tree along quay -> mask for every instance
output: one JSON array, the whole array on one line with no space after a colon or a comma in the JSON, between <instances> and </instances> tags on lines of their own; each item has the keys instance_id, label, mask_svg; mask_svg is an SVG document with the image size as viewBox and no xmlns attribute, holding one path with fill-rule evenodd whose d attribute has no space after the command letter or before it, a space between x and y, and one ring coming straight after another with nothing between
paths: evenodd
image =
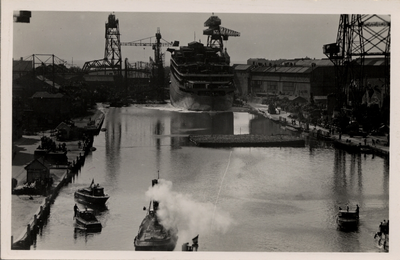
<instances>
[{"instance_id":1,"label":"tree along quay","mask_svg":"<svg viewBox=\"0 0 400 260\"><path fill-rule=\"evenodd\" d=\"M345 150L351 153L369 153L383 157L389 157L389 136L362 136L352 135L338 131L333 131L335 130L325 128L319 125L315 125L312 129L307 125L291 117L292 114L281 110L279 114L270 114L265 107L254 103L249 105L253 108L253 111L270 119L274 122L281 125L281 127L300 134L303 136L310 138L315 138L319 140L331 141L337 148Z\"/></svg>"}]
</instances>

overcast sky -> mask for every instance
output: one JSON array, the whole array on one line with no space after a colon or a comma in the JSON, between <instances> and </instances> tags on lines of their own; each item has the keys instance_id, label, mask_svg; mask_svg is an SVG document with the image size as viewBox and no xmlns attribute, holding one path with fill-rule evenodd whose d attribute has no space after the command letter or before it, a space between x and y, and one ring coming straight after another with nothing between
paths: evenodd
<instances>
[{"instance_id":1,"label":"overcast sky","mask_svg":"<svg viewBox=\"0 0 400 260\"><path fill-rule=\"evenodd\" d=\"M233 63L245 63L250 58L264 58L269 59L310 57L318 59L326 57L322 52L322 44L335 42L339 24L340 13L372 13L376 11L386 13L391 11L388 1L381 2L365 0L355 1L329 0L314 1L234 0L228 1L220 0L206 1L194 0L188 1L174 0L164 1L152 0L143 2L134 0L116 1L67 0L61 1L23 1L4 0L11 5L15 3L14 10L33 10L30 24L13 23L13 58L27 57L33 54L53 54L71 64L73 59L74 64L82 66L84 62L103 58L105 46L105 24L110 13L114 12L118 20L122 43L154 36L159 26L163 39L170 41L178 40L182 46L196 39L206 44L207 37L203 35L204 23L214 12L222 21L221 26L240 32L240 37L230 37L228 41L224 42ZM142 47L122 46L122 59L128 58L131 63L137 61L148 61L150 56L154 56L151 47ZM166 51L166 64L171 56Z\"/></svg>"},{"instance_id":2,"label":"overcast sky","mask_svg":"<svg viewBox=\"0 0 400 260\"><path fill-rule=\"evenodd\" d=\"M328 43L335 42L339 23L339 15L297 14L249 14L215 13L222 21L221 26L240 32L240 37L230 37L228 41L223 43L231 57L232 63L244 63L250 58L264 58L269 59L309 57L314 58L325 58L322 52L322 45ZM30 24L14 23L14 43L13 58L17 59L35 54L53 54L69 63L81 65L86 61L104 58L105 42L105 26L108 16L111 12L77 12L33 11ZM159 13L115 12L116 17L119 21L120 38L122 42L128 42L154 36L159 26L163 40L171 41L178 40L181 46L196 39L206 44L207 36L203 36L204 23L213 13ZM139 61L148 61L153 54L151 47L142 47L122 46L122 59L128 58L130 62ZM167 62L170 57L168 51L166 57Z\"/></svg>"}]
</instances>

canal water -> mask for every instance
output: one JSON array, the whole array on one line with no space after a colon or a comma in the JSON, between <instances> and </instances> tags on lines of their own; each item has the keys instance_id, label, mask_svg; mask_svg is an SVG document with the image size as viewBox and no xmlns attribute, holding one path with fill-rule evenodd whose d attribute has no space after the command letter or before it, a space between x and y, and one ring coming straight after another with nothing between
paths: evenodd
<instances>
[{"instance_id":1,"label":"canal water","mask_svg":"<svg viewBox=\"0 0 400 260\"><path fill-rule=\"evenodd\" d=\"M305 148L202 148L194 146L187 137L192 134L289 134L277 124L261 116L248 113L193 113L153 108L132 107L106 108L106 117L103 125L107 130L95 137L94 145L96 149L87 156L84 166L72 182L63 188L52 206L50 216L31 250L109 250L134 251L133 240L146 213L142 207L148 207L150 196L154 196L160 203L162 218L165 225L176 224L179 230L179 239L175 251L181 251L181 245L199 234L199 251L246 252L380 252L373 238L380 222L389 217L389 160L370 155L351 154L334 148L330 142L307 140ZM105 208L96 209L98 218L104 227L100 233L87 233L75 229L73 217L74 193L77 189L90 185L92 179L103 186L110 197ZM360 205L360 222L358 230L353 232L344 232L337 229L336 216L339 206L346 207L347 203L351 208ZM151 181L159 175L160 189L150 191ZM85 206L78 203L80 209Z\"/></svg>"}]
</instances>

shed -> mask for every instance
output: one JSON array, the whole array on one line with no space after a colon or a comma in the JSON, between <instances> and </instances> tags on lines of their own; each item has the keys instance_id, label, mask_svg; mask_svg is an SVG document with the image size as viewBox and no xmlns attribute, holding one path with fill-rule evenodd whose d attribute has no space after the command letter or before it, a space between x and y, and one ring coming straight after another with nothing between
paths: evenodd
<instances>
[{"instance_id":1,"label":"shed","mask_svg":"<svg viewBox=\"0 0 400 260\"><path fill-rule=\"evenodd\" d=\"M45 180L49 178L50 177L50 173L49 164L47 161L46 162L42 156L41 158L35 159L28 164L25 168L27 172L27 183L31 183L38 179L41 180Z\"/></svg>"},{"instance_id":2,"label":"shed","mask_svg":"<svg viewBox=\"0 0 400 260\"><path fill-rule=\"evenodd\" d=\"M57 138L59 138L59 140L68 140L70 138L71 134L71 126L65 123L66 122L62 122L56 127L57 133Z\"/></svg>"}]
</instances>

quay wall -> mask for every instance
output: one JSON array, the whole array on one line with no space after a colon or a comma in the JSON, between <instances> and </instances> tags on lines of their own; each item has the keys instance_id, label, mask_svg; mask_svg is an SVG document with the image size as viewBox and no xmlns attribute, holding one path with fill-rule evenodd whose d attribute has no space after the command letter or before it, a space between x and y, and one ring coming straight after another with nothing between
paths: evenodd
<instances>
[{"instance_id":1,"label":"quay wall","mask_svg":"<svg viewBox=\"0 0 400 260\"><path fill-rule=\"evenodd\" d=\"M350 136L346 134L330 133L328 129L318 126L313 127L313 129L306 130L307 126L295 119L291 118L289 113L282 111L278 114L269 114L267 110L269 106L256 103L250 103L249 106L252 111L272 120L288 130L295 131L306 137L330 141L338 148L354 153L370 153L385 158L389 158L390 152L389 146L387 143L387 137L371 136L364 137L360 136Z\"/></svg>"},{"instance_id":2,"label":"quay wall","mask_svg":"<svg viewBox=\"0 0 400 260\"><path fill-rule=\"evenodd\" d=\"M31 245L33 244L36 239L37 234L40 232L49 215L51 206L54 202L63 186L65 186L72 181L73 176L76 175L84 164L86 156L92 151L92 148L94 139L92 135L87 143L86 141L86 146L81 147L78 143L80 141L66 141L68 151L67 156L69 165L60 165L53 168L65 169L59 181L54 183L49 193L43 200L39 207L34 213L31 219L25 224L26 228L21 234L17 234L16 238L12 233L11 240L11 250L29 250ZM94 116L90 117L88 121L93 122L88 132L92 134L98 134L104 120L105 116L101 111L96 111ZM82 123L86 119L80 119Z\"/></svg>"}]
</instances>

